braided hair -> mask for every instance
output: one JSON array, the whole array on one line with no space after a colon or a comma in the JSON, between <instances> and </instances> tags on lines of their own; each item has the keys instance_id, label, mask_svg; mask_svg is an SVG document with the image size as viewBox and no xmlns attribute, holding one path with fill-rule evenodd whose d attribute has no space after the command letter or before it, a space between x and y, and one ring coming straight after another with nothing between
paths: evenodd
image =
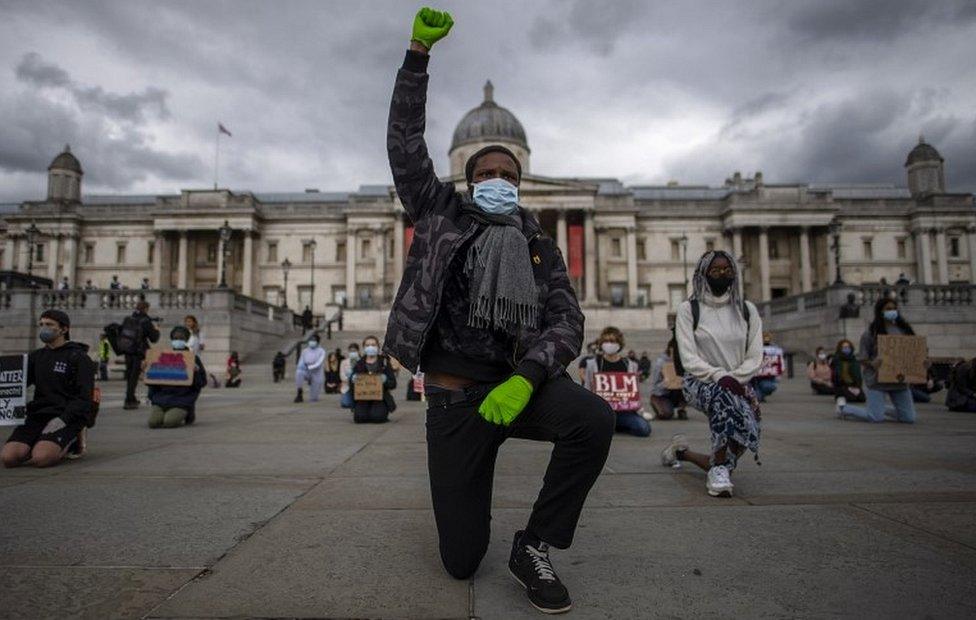
<instances>
[{"instance_id":1,"label":"braided hair","mask_svg":"<svg viewBox=\"0 0 976 620\"><path fill-rule=\"evenodd\" d=\"M741 317L743 305L739 291L739 272L737 262L731 254L723 250L712 250L704 253L698 263L693 276L692 285L692 292L689 299L703 301L705 292L710 291L707 281L707 272L713 261L717 258L725 258L730 265L733 273L733 279L729 289L730 302Z\"/></svg>"}]
</instances>

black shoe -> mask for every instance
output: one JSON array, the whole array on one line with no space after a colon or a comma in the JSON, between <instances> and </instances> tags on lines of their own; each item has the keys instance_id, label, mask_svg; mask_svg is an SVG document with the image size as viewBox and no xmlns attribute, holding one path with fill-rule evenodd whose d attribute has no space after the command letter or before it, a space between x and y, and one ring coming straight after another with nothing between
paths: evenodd
<instances>
[{"instance_id":1,"label":"black shoe","mask_svg":"<svg viewBox=\"0 0 976 620\"><path fill-rule=\"evenodd\" d=\"M127 410L131 410L136 409L140 406L138 401L128 401L130 402L125 402L124 406L123 404L123 409Z\"/></svg>"},{"instance_id":2,"label":"black shoe","mask_svg":"<svg viewBox=\"0 0 976 620\"><path fill-rule=\"evenodd\" d=\"M525 531L518 531L515 535L509 565L511 574L526 590L531 604L541 612L549 614L565 613L573 606L568 592L555 573L548 555L548 545L542 542L538 548L521 542Z\"/></svg>"},{"instance_id":3,"label":"black shoe","mask_svg":"<svg viewBox=\"0 0 976 620\"><path fill-rule=\"evenodd\" d=\"M293 402L296 403L302 403L303 401L303 390L299 389L295 398Z\"/></svg>"},{"instance_id":4,"label":"black shoe","mask_svg":"<svg viewBox=\"0 0 976 620\"><path fill-rule=\"evenodd\" d=\"M195 421L195 409L191 409L187 414L184 423L186 425L192 425Z\"/></svg>"}]
</instances>

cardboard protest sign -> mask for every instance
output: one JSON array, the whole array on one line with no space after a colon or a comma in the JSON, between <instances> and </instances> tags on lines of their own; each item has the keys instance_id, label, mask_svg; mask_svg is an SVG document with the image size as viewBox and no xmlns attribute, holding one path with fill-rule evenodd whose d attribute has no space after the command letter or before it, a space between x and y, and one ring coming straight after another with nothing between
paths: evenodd
<instances>
[{"instance_id":1,"label":"cardboard protest sign","mask_svg":"<svg viewBox=\"0 0 976 620\"><path fill-rule=\"evenodd\" d=\"M675 390L682 389L683 385L683 378L677 375L673 361L663 364L662 371L664 387L670 390Z\"/></svg>"},{"instance_id":2,"label":"cardboard protest sign","mask_svg":"<svg viewBox=\"0 0 976 620\"><path fill-rule=\"evenodd\" d=\"M0 356L0 426L19 426L25 424L26 414L28 361L28 357L26 353L21 355L12 355Z\"/></svg>"},{"instance_id":3,"label":"cardboard protest sign","mask_svg":"<svg viewBox=\"0 0 976 620\"><path fill-rule=\"evenodd\" d=\"M878 371L878 382L883 383L925 384L927 380L927 370L924 365L928 354L926 338L921 336L903 335L878 335L877 340L877 357L883 360L882 364Z\"/></svg>"},{"instance_id":4,"label":"cardboard protest sign","mask_svg":"<svg viewBox=\"0 0 976 620\"><path fill-rule=\"evenodd\" d=\"M357 401L378 401L383 399L383 375L379 374L358 374L354 384L354 399Z\"/></svg>"},{"instance_id":5,"label":"cardboard protest sign","mask_svg":"<svg viewBox=\"0 0 976 620\"><path fill-rule=\"evenodd\" d=\"M146 353L146 365L144 377L144 383L148 385L167 386L192 386L195 363L193 351L187 350L174 351L174 350L151 348Z\"/></svg>"},{"instance_id":6,"label":"cardboard protest sign","mask_svg":"<svg viewBox=\"0 0 976 620\"><path fill-rule=\"evenodd\" d=\"M763 362L757 376L762 377L777 377L782 375L784 371L784 354L782 348L775 346L765 346L763 349Z\"/></svg>"},{"instance_id":7,"label":"cardboard protest sign","mask_svg":"<svg viewBox=\"0 0 976 620\"><path fill-rule=\"evenodd\" d=\"M596 372L594 376L594 392L609 403L613 411L637 411L641 409L641 400L639 390L639 373L617 372Z\"/></svg>"}]
</instances>

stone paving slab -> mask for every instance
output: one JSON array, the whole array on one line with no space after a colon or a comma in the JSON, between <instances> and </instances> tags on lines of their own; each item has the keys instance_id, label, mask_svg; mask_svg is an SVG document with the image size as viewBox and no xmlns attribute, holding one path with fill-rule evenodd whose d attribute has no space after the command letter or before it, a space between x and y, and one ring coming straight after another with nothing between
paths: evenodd
<instances>
[{"instance_id":1,"label":"stone paving slab","mask_svg":"<svg viewBox=\"0 0 976 620\"><path fill-rule=\"evenodd\" d=\"M906 504L886 503L857 504L858 506L879 515L961 544L976 551L976 501L966 502L918 502Z\"/></svg>"}]
</instances>

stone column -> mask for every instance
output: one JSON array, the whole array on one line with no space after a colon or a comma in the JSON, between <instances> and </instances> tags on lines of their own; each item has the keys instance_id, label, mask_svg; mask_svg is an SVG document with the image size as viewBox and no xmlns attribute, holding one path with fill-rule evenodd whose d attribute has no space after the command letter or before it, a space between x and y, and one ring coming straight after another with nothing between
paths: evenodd
<instances>
[{"instance_id":1,"label":"stone column","mask_svg":"<svg viewBox=\"0 0 976 620\"><path fill-rule=\"evenodd\" d=\"M374 279L376 284L375 297L376 303L381 305L385 303L386 259L385 230L381 228L374 232L375 260L375 270Z\"/></svg>"},{"instance_id":2,"label":"stone column","mask_svg":"<svg viewBox=\"0 0 976 620\"><path fill-rule=\"evenodd\" d=\"M976 225L970 225L967 229L968 248L970 273L969 278L970 283L976 284Z\"/></svg>"},{"instance_id":3,"label":"stone column","mask_svg":"<svg viewBox=\"0 0 976 620\"><path fill-rule=\"evenodd\" d=\"M346 254L346 291L347 305L350 309L356 307L356 297L355 293L356 281L356 262L357 260L356 235L354 230L347 230Z\"/></svg>"},{"instance_id":4,"label":"stone column","mask_svg":"<svg viewBox=\"0 0 976 620\"><path fill-rule=\"evenodd\" d=\"M736 262L736 267L739 274L738 283L740 298L744 298L744 280L743 263L742 259L743 255L743 242L742 227L732 228L732 254Z\"/></svg>"},{"instance_id":5,"label":"stone column","mask_svg":"<svg viewBox=\"0 0 976 620\"><path fill-rule=\"evenodd\" d=\"M51 235L47 257L48 273L47 277L53 281L55 288L59 285L57 279L58 273L59 255L61 234Z\"/></svg>"},{"instance_id":6,"label":"stone column","mask_svg":"<svg viewBox=\"0 0 976 620\"><path fill-rule=\"evenodd\" d=\"M7 270L14 271L16 263L17 242L15 237L9 236L5 241L4 264L0 268Z\"/></svg>"},{"instance_id":7,"label":"stone column","mask_svg":"<svg viewBox=\"0 0 976 620\"><path fill-rule=\"evenodd\" d=\"M632 228L628 228L626 232L627 252L628 305L633 306L637 305L638 277L636 240L636 231Z\"/></svg>"},{"instance_id":8,"label":"stone column","mask_svg":"<svg viewBox=\"0 0 976 620\"><path fill-rule=\"evenodd\" d=\"M801 289L804 293L812 291L812 282L811 255L809 241L809 228L804 226L800 231L800 255L801 277Z\"/></svg>"},{"instance_id":9,"label":"stone column","mask_svg":"<svg viewBox=\"0 0 976 620\"><path fill-rule=\"evenodd\" d=\"M178 280L177 286L181 289L187 288L188 278L188 234L185 230L179 232L178 255L178 272L177 276Z\"/></svg>"},{"instance_id":10,"label":"stone column","mask_svg":"<svg viewBox=\"0 0 976 620\"><path fill-rule=\"evenodd\" d=\"M229 289L232 288L230 276L225 273L225 262L224 254L230 247L233 237L226 242L226 244L220 241L218 236L217 249L217 259L216 278L218 286L221 280L221 275L225 274L225 281Z\"/></svg>"},{"instance_id":11,"label":"stone column","mask_svg":"<svg viewBox=\"0 0 976 620\"><path fill-rule=\"evenodd\" d=\"M568 264L568 240L567 213L563 210L558 210L557 229L557 244L560 250L563 255L564 259Z\"/></svg>"},{"instance_id":12,"label":"stone column","mask_svg":"<svg viewBox=\"0 0 976 620\"><path fill-rule=\"evenodd\" d=\"M64 268L63 275L68 277L70 286L75 288L79 288L79 284L76 280L77 250L77 238L73 236L66 236L64 244L64 258L63 262Z\"/></svg>"},{"instance_id":13,"label":"stone column","mask_svg":"<svg viewBox=\"0 0 976 620\"><path fill-rule=\"evenodd\" d=\"M825 236L825 243L827 263L826 286L830 286L834 283L836 276L836 258L834 250L832 249L833 239L829 232Z\"/></svg>"},{"instance_id":14,"label":"stone column","mask_svg":"<svg viewBox=\"0 0 976 620\"><path fill-rule=\"evenodd\" d=\"M168 288L168 281L164 287L163 275L164 271L163 266L165 235L162 231L155 231L154 236L153 261L153 267L152 286L158 289Z\"/></svg>"},{"instance_id":15,"label":"stone column","mask_svg":"<svg viewBox=\"0 0 976 620\"><path fill-rule=\"evenodd\" d=\"M923 284L933 284L932 273L930 235L928 229L916 230L919 247L919 256L921 264L921 271L919 278Z\"/></svg>"},{"instance_id":16,"label":"stone column","mask_svg":"<svg viewBox=\"0 0 976 620\"><path fill-rule=\"evenodd\" d=\"M760 227L759 236L759 253L761 293L761 301L769 301L771 297L770 284L769 243L768 234L768 227Z\"/></svg>"},{"instance_id":17,"label":"stone column","mask_svg":"<svg viewBox=\"0 0 976 620\"><path fill-rule=\"evenodd\" d=\"M947 250L946 231L944 227L940 227L936 229L936 254L938 270L938 283L945 285L949 284L949 277L947 255Z\"/></svg>"},{"instance_id":18,"label":"stone column","mask_svg":"<svg viewBox=\"0 0 976 620\"><path fill-rule=\"evenodd\" d=\"M253 296L253 269L254 255L253 239L254 233L250 230L244 231L243 258L242 289L242 294L249 297Z\"/></svg>"},{"instance_id":19,"label":"stone column","mask_svg":"<svg viewBox=\"0 0 976 620\"><path fill-rule=\"evenodd\" d=\"M395 294L399 287L402 278L404 267L404 260L405 232L403 218L401 214L397 213L394 220L394 237L393 241L394 251L393 268L394 284L393 289Z\"/></svg>"},{"instance_id":20,"label":"stone column","mask_svg":"<svg viewBox=\"0 0 976 620\"><path fill-rule=\"evenodd\" d=\"M585 290L584 301L588 303L594 303L598 301L597 284L597 251L596 236L594 222L594 214L592 210L585 213L584 236L584 250L585 254L584 269Z\"/></svg>"}]
</instances>

